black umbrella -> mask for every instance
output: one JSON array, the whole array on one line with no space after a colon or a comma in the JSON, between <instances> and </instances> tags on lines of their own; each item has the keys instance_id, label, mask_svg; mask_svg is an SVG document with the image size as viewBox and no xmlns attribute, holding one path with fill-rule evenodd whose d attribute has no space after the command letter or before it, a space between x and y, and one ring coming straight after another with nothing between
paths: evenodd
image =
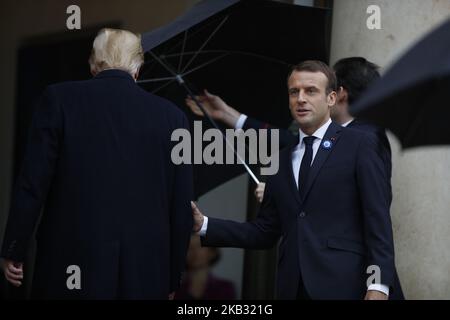
<instances>
[{"instance_id":1,"label":"black umbrella","mask_svg":"<svg viewBox=\"0 0 450 320\"><path fill-rule=\"evenodd\" d=\"M200 120L192 115L185 106L184 101L187 93L197 93L204 88L223 97L230 104L247 114L282 127L287 127L291 121L288 106L286 83L287 75L291 65L307 59L317 59L327 61L328 53L330 22L330 10L305 7L270 1L204 0L173 22L156 30L146 33L142 37L143 48L146 53L146 62L142 69L139 83L146 89L171 100L187 113L191 120ZM243 172L243 165L195 165L196 195L198 196ZM217 125L207 118L203 125L203 129Z\"/></svg>"},{"instance_id":2,"label":"black umbrella","mask_svg":"<svg viewBox=\"0 0 450 320\"><path fill-rule=\"evenodd\" d=\"M426 36L415 45L388 70L385 75L376 82L350 109L356 117L365 119L391 130L400 140L403 148L425 145L437 145L450 144L450 109L448 101L448 94L450 90L450 20L448 20Z\"/></svg>"}]
</instances>

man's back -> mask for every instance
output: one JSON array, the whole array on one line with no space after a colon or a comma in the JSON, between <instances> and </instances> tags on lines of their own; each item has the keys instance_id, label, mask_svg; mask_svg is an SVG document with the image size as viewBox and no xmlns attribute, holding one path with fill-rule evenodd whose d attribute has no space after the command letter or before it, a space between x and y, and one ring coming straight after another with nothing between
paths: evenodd
<instances>
[{"instance_id":1,"label":"man's back","mask_svg":"<svg viewBox=\"0 0 450 320\"><path fill-rule=\"evenodd\" d=\"M47 203L56 205L55 210L48 208L47 212L62 215L76 223L80 219L96 216L98 220L93 222L103 224L106 220L116 229L133 228L134 235L140 229L148 235L148 229L154 219L165 219L171 195L170 182L173 178L173 168L170 157L170 137L173 130L183 125L183 114L167 101L141 90L125 72L114 70L106 70L92 80L59 84L51 88L57 101L61 108L62 126L62 140L53 188ZM78 215L71 217L66 211L75 211L75 207ZM92 224L95 235L98 229ZM54 217L47 214L46 220ZM66 232L72 232L68 226ZM63 230L54 230L59 233ZM123 236L128 236L126 231Z\"/></svg>"},{"instance_id":2,"label":"man's back","mask_svg":"<svg viewBox=\"0 0 450 320\"><path fill-rule=\"evenodd\" d=\"M139 88L128 73L118 70L105 70L91 80L58 84L49 87L35 116L30 146L27 152L10 215L12 229L6 243L14 241L18 234L30 234L34 221L28 217L24 222L17 222L28 212L37 215L39 203L28 195L26 184L31 184L31 191L38 194L37 198L46 199L42 219L37 232L37 258L33 289L34 297L131 298L163 298L176 286L187 246L192 221L189 202L192 196L192 178L189 166L175 166L171 160L171 134L174 129L187 127L187 121L182 112L166 100L154 96ZM78 265L82 271L82 290L68 290L66 286L68 265ZM39 196L48 189L48 195Z\"/></svg>"}]
</instances>

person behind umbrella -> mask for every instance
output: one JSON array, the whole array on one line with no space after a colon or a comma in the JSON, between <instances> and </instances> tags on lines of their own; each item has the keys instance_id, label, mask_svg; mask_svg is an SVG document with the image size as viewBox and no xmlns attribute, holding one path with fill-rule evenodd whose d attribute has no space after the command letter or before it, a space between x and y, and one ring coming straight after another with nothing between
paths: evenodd
<instances>
[{"instance_id":1,"label":"person behind umbrella","mask_svg":"<svg viewBox=\"0 0 450 320\"><path fill-rule=\"evenodd\" d=\"M330 118L330 110L336 101L336 79L333 70L320 61L306 61L294 67L289 77L288 84L290 111L300 128L298 144L280 151L280 169L277 174L268 178L263 203L255 220L241 223L205 217L193 202L194 231L200 233L203 245L237 247L252 249L263 249L273 247L280 238L277 278L277 297L283 299L378 299L401 298L401 291L395 268L392 229L389 211L389 196L386 191L388 181L382 159L377 153L377 142L373 135L342 127L332 122ZM377 267L380 282L369 284L366 269Z\"/></svg>"},{"instance_id":2,"label":"person behind umbrella","mask_svg":"<svg viewBox=\"0 0 450 320\"><path fill-rule=\"evenodd\" d=\"M331 108L331 119L335 122L343 126L366 132L374 135L377 140L377 146L378 152L382 158L386 169L387 176L389 180L388 187L391 201L392 199L391 183L390 182L392 166L391 161L391 150L389 142L384 129L378 127L354 118L349 114L349 105L354 103L369 86L374 81L380 77L378 66L362 57L348 57L337 61L333 67L337 78L337 84L338 88L336 105ZM240 112L226 103L220 96L214 95L205 90L204 94L197 97L205 109L214 119L222 122L228 126L237 129L266 129L270 130L275 127L271 125L250 117ZM296 142L297 137L298 127L294 120L291 130L280 129L280 149ZM203 116L202 112L196 105L194 101L188 97L185 102L190 108L193 113L199 116ZM262 202L265 187L265 183L260 182L255 190L255 194L259 202Z\"/></svg>"},{"instance_id":3,"label":"person behind umbrella","mask_svg":"<svg viewBox=\"0 0 450 320\"><path fill-rule=\"evenodd\" d=\"M190 202L192 198L192 167L185 165L175 166L171 160L171 133L176 128L189 128L187 120L183 113L170 102L146 92L135 83L144 57L139 36L124 30L102 29L94 40L90 66L94 78L90 80L57 84L47 87L40 103L34 114L29 141L21 172L16 182L1 255L5 260L5 277L15 286L21 285L28 266L23 264L42 207L44 212L36 233L37 249L31 298L46 299L168 299L179 286L186 256L192 225Z\"/></svg>"},{"instance_id":4,"label":"person behind umbrella","mask_svg":"<svg viewBox=\"0 0 450 320\"><path fill-rule=\"evenodd\" d=\"M390 179L392 174L391 151L391 147L384 128L382 128L355 118L349 113L349 106L353 104L374 81L380 78L379 67L375 64L362 57L349 57L337 61L333 67L337 78L338 88L338 96L336 104L331 110L331 116L332 120L343 126L362 131L373 135L377 142L377 148L378 154L382 157L389 183L389 194L392 201L392 195Z\"/></svg>"}]
</instances>

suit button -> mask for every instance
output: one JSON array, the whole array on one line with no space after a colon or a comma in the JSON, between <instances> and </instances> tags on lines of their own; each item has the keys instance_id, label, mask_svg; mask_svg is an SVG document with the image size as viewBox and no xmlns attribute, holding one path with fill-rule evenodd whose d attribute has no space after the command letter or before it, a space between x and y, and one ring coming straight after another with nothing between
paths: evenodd
<instances>
[{"instance_id":1,"label":"suit button","mask_svg":"<svg viewBox=\"0 0 450 320\"><path fill-rule=\"evenodd\" d=\"M301 212L300 212L299 216L300 218L304 218L306 215L307 214L303 211Z\"/></svg>"}]
</instances>

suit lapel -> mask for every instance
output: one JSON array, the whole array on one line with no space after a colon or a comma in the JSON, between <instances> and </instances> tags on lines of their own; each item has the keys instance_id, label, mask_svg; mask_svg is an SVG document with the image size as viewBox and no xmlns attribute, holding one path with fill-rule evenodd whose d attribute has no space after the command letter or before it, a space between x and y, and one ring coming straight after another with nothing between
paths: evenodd
<instances>
[{"instance_id":1,"label":"suit lapel","mask_svg":"<svg viewBox=\"0 0 450 320\"><path fill-rule=\"evenodd\" d=\"M332 122L328 128L322 140L316 155L313 161L312 166L310 171L304 194L304 199L306 199L315 179L320 171L320 170L327 159L332 152L338 140L342 127ZM326 141L331 142L331 146L328 148L324 147L324 142L328 142Z\"/></svg>"}]
</instances>

